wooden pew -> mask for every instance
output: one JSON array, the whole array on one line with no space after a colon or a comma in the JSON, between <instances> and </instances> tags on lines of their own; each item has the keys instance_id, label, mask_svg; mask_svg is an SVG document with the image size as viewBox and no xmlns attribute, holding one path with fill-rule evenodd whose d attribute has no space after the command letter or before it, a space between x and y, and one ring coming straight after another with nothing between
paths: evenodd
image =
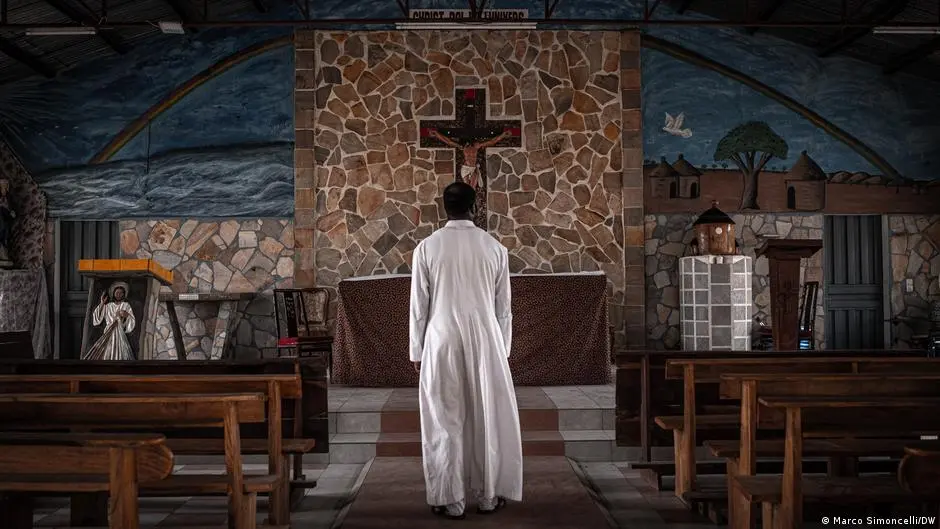
<instances>
[{"instance_id":1,"label":"wooden pew","mask_svg":"<svg viewBox=\"0 0 940 529\"><path fill-rule=\"evenodd\" d=\"M165 479L141 484L140 492L161 495L188 495L210 492L228 493L230 526L234 529L255 529L257 493L274 491L280 477L275 475L244 476L243 472L239 423L263 423L265 415L265 395L260 393L224 394L63 394L20 393L16 394L0 394L0 431L52 431L64 429L105 430L177 428L181 426L223 428L226 475L172 475Z\"/></svg>"},{"instance_id":2,"label":"wooden pew","mask_svg":"<svg viewBox=\"0 0 940 529\"><path fill-rule=\"evenodd\" d=\"M892 400L940 396L940 373L880 375L826 374L792 374L731 374L722 376L721 390L723 396L741 399L741 431L737 466L729 476L729 516L733 529L753 528L756 523L753 503L764 503L765 507L773 504L776 497L767 496L768 491L781 490L779 479L772 476L755 476L758 451L757 428L791 428L790 422L775 404L772 408L761 407L762 399L786 398L821 403L811 422L800 427L800 438L807 437L842 439L840 447L827 453L823 445L813 445L814 454L846 458L902 452L904 445L919 435L934 432L933 424L924 424L924 431L907 428L910 424L895 409L885 413L867 409L863 415L853 412L858 406L837 407L832 402L848 401L861 396L870 400L888 402ZM834 489L823 483L808 482L810 496L816 499L831 499L835 491L852 489ZM792 459L788 464L785 455L791 448L788 440L783 443L784 472L802 472L802 465ZM882 438L883 445L875 450L871 444L846 441L847 437L865 438ZM871 494L886 492L884 488L872 489ZM766 452L771 448L765 443L761 451Z\"/></svg>"},{"instance_id":3,"label":"wooden pew","mask_svg":"<svg viewBox=\"0 0 940 529\"><path fill-rule=\"evenodd\" d=\"M654 423L653 417L681 414L683 396L682 381L666 379L664 375L667 361L674 359L737 358L802 358L813 354L807 351L685 351L648 350L644 351L617 350L616 355L616 406L617 412L616 423L618 444L625 446L637 446L641 448L640 460L646 462L652 461L652 447L672 446L674 439L670 432L659 429ZM858 357L889 356L893 358L927 358L927 351L855 350L827 350L821 353L828 357ZM697 388L697 403L703 407L720 405L716 385L703 385Z\"/></svg>"},{"instance_id":4,"label":"wooden pew","mask_svg":"<svg viewBox=\"0 0 940 529\"><path fill-rule=\"evenodd\" d=\"M315 441L304 439L282 440L281 418L284 399L299 399L301 391L300 375L143 375L0 375L0 393L92 393L199 394L251 392L266 394L268 431L265 439L248 439L242 441L242 453L262 453L268 455L270 475L283 476L269 498L269 514L272 525L286 525L289 521L289 505L290 485L287 474L287 458L290 452L283 447L290 445L289 450L308 452L313 446ZM194 437L193 434L211 434L215 432L194 432L190 428L179 432L167 431L169 447L177 454L225 454L223 438Z\"/></svg>"},{"instance_id":5,"label":"wooden pew","mask_svg":"<svg viewBox=\"0 0 940 529\"><path fill-rule=\"evenodd\" d=\"M921 431L940 431L940 417L935 413L940 401L940 396L911 396L895 397L873 396L836 396L798 395L794 396L760 397L759 401L762 406L785 411L786 432L783 476L736 476L734 485L740 489L748 500L762 502L763 526L778 529L800 529L803 524L803 507L804 493L815 498L842 502L901 501L911 498L911 492L903 489L893 475L882 478L827 478L815 480L804 479L800 465L803 455L803 429L808 418L805 411L830 410L836 412L828 415L831 420L851 409L873 411L890 409L891 415L884 414L882 425L887 429L913 435ZM852 414L857 421L862 414ZM902 410L908 412L898 415Z\"/></svg>"},{"instance_id":6,"label":"wooden pew","mask_svg":"<svg viewBox=\"0 0 940 529\"><path fill-rule=\"evenodd\" d=\"M138 483L156 482L167 478L173 470L173 455L165 443L165 438L158 434L87 434L0 433L0 492L5 493L0 506L0 518L7 529L31 529L33 525L33 504L31 494L40 493L85 492L104 492L109 494L109 529L139 529Z\"/></svg>"},{"instance_id":7,"label":"wooden pew","mask_svg":"<svg viewBox=\"0 0 940 529\"><path fill-rule=\"evenodd\" d=\"M638 464L635 468L652 470L662 475L672 469L676 478L675 493L684 499L709 499L710 495L693 498L699 464L696 457L697 431L712 430L713 435L726 437L740 426L740 410L714 414L698 414L698 397L704 392L700 385L707 385L707 389L717 390L723 374L732 373L837 373L927 371L940 372L940 363L921 357L865 356L829 356L822 354L813 356L793 357L738 357L671 359L666 362L665 379L682 381L682 415L658 416L654 419L658 427L672 432L674 440L674 467L669 462L654 464ZM702 470L723 470L724 465L719 464ZM714 396L708 395L709 402Z\"/></svg>"},{"instance_id":8,"label":"wooden pew","mask_svg":"<svg viewBox=\"0 0 940 529\"><path fill-rule=\"evenodd\" d=\"M10 360L0 358L0 373L28 375L39 374L191 375L299 374L302 382L301 398L285 402L282 410L283 438L288 440L281 449L290 453L292 462L291 503L296 506L303 499L306 489L316 487L316 481L304 477L302 457L306 453L329 454L328 387L326 376L326 359L323 355L301 358L234 359L197 361L191 359L184 362L171 360L125 361L33 360ZM267 424L242 425L243 451L247 454L266 454L263 443L255 440L267 439ZM291 439L313 439L316 445L310 450L302 450L306 446L290 443ZM200 455L214 455L217 451L188 452Z\"/></svg>"}]
</instances>

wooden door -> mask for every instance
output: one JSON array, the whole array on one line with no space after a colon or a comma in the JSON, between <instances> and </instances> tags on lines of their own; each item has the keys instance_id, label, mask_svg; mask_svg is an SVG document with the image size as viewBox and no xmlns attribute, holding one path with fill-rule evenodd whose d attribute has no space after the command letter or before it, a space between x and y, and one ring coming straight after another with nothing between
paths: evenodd
<instances>
[{"instance_id":1,"label":"wooden door","mask_svg":"<svg viewBox=\"0 0 940 529\"><path fill-rule=\"evenodd\" d=\"M825 216L824 239L825 284L824 289L825 317L824 323L827 349L881 349L885 348L884 335L885 318L884 309L884 275L882 217L875 215L863 216Z\"/></svg>"},{"instance_id":2,"label":"wooden door","mask_svg":"<svg viewBox=\"0 0 940 529\"><path fill-rule=\"evenodd\" d=\"M60 303L58 327L58 349L59 359L80 359L83 327L90 281L78 273L78 261L82 259L120 259L120 238L119 223L115 221L60 221L59 269L60 273L59 282Z\"/></svg>"}]
</instances>

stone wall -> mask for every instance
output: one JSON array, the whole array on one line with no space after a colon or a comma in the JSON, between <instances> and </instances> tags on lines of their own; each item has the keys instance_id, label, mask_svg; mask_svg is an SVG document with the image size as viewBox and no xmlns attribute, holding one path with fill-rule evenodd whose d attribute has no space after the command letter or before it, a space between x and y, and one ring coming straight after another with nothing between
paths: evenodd
<instances>
[{"instance_id":1,"label":"stone wall","mask_svg":"<svg viewBox=\"0 0 940 529\"><path fill-rule=\"evenodd\" d=\"M940 232L940 215L926 216L909 216L889 216L892 285L891 290L891 315L895 318L907 318L911 320L898 322L894 327L895 347L909 348L912 335L926 333L928 329L929 307L931 302L940 301ZM908 293L906 284L908 279L912 280L913 291Z\"/></svg>"},{"instance_id":2,"label":"stone wall","mask_svg":"<svg viewBox=\"0 0 940 529\"><path fill-rule=\"evenodd\" d=\"M0 179L7 179L10 183L8 202L16 214L11 240L10 257L18 268L35 268L42 267L46 230L46 197L6 143L0 141Z\"/></svg>"},{"instance_id":3,"label":"stone wall","mask_svg":"<svg viewBox=\"0 0 940 529\"><path fill-rule=\"evenodd\" d=\"M635 326L633 344L642 346L643 288L628 289L630 274L642 281L642 166L639 102L639 39L636 33L545 31L298 32L294 38L297 46L296 163L297 280L333 288L345 277L408 271L413 247L440 225L444 217L439 194L455 177L454 150L419 147L419 121L455 118L455 88L486 89L488 119L522 120L522 147L487 150L489 231L509 249L512 272L536 273L602 270L610 279L611 322L622 331L625 318Z\"/></svg>"},{"instance_id":4,"label":"stone wall","mask_svg":"<svg viewBox=\"0 0 940 529\"><path fill-rule=\"evenodd\" d=\"M691 226L698 214L646 215L646 264L646 316L649 346L658 349L673 349L681 347L678 276L678 258L684 256L694 235ZM732 214L732 218L736 223L736 236L743 244L742 253L754 257L754 249L761 244L763 236L776 236L780 238L811 239L823 239L823 215L754 214L750 215ZM771 325L770 310L769 266L766 257L755 259L752 280L752 293L754 300L753 315ZM820 285L815 322L815 337L819 348L824 348L823 275L823 252L819 251L813 258L802 260L802 281L819 281Z\"/></svg>"},{"instance_id":5,"label":"stone wall","mask_svg":"<svg viewBox=\"0 0 940 529\"><path fill-rule=\"evenodd\" d=\"M294 240L293 225L288 219L259 219L215 221L191 219L135 220L121 221L121 247L124 258L152 258L174 273L174 285L163 289L177 293L260 293L248 302L241 302L236 309L241 317L233 339L236 356L253 357L272 349L276 341L272 289L276 287L292 287L294 271ZM188 358L196 359L216 357L222 352L212 353L212 339L218 330L216 324L220 317L218 304L179 302L176 306ZM158 308L156 358L177 358L165 305L161 303Z\"/></svg>"}]
</instances>

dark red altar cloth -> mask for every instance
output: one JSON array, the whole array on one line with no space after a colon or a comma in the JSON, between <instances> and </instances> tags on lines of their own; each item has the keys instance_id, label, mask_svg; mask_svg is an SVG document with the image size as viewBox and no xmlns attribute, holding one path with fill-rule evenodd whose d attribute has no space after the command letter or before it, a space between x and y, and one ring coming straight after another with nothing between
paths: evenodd
<instances>
[{"instance_id":1,"label":"dark red altar cloth","mask_svg":"<svg viewBox=\"0 0 940 529\"><path fill-rule=\"evenodd\" d=\"M606 384L610 382L608 315L605 275L598 273L573 273L569 274L511 275L513 323L512 349L509 361L515 386L588 385ZM331 383L368 387L417 387L418 378L408 357L410 275L383 275L348 279L340 282L331 373Z\"/></svg>"}]
</instances>

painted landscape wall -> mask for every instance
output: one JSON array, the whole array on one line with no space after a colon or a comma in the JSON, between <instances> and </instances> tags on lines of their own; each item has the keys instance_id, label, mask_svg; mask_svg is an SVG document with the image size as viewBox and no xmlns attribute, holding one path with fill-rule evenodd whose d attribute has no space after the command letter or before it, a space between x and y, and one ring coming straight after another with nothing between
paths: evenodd
<instances>
[{"instance_id":1,"label":"painted landscape wall","mask_svg":"<svg viewBox=\"0 0 940 529\"><path fill-rule=\"evenodd\" d=\"M692 221L715 201L734 218L743 254L751 254L768 237L815 239L823 238L823 214L897 214L886 218L891 234L891 316L924 317L928 302L940 296L935 263L940 252L940 225L934 215L940 203L940 128L924 116L940 117L932 96L940 85L900 74L887 79L876 66L841 57L819 59L813 50L758 33L752 36L730 29L656 29L645 38L642 59L645 178L647 309L648 345L658 348L678 348L677 259L689 252ZM766 257L756 260L753 287L756 316L770 325L770 292ZM803 262L802 280L823 282L824 253ZM892 328L897 346L904 347L923 324L901 323ZM823 292L819 294L814 332L818 347L825 347ZM918 285L909 293L904 285L908 277Z\"/></svg>"},{"instance_id":2,"label":"painted landscape wall","mask_svg":"<svg viewBox=\"0 0 940 529\"><path fill-rule=\"evenodd\" d=\"M216 29L185 36L165 36L150 45L137 47L126 55L105 59L65 72L55 79L32 78L0 87L0 135L19 156L49 198L49 215L60 218L112 219L175 216L225 217L291 216L293 204L292 191L293 106L292 101L293 58L291 30L254 29Z\"/></svg>"}]
</instances>

